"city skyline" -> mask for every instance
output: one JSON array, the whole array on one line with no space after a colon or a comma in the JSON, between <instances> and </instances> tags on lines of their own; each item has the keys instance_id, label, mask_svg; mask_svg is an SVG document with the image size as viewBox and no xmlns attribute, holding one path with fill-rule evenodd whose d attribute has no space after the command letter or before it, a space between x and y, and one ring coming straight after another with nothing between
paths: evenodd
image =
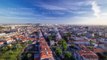
<instances>
[{"instance_id":1,"label":"city skyline","mask_svg":"<svg viewBox=\"0 0 107 60\"><path fill-rule=\"evenodd\" d=\"M45 23L60 24L58 23L65 24L87 24L91 25L89 24L98 25L96 24L101 25L107 25L107 20L106 22L107 16L106 18L107 14L107 13L106 9L107 11L106 4L107 6L107 1L105 0L101 1L103 0L7 0L9 1L5 0L0 0L0 23Z\"/></svg>"}]
</instances>

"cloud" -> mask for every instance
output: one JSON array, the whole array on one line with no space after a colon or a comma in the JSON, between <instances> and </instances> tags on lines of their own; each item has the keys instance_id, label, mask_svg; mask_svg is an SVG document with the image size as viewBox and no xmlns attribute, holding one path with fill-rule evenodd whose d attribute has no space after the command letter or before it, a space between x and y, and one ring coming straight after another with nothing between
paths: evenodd
<instances>
[{"instance_id":1,"label":"cloud","mask_svg":"<svg viewBox=\"0 0 107 60\"><path fill-rule=\"evenodd\" d=\"M92 10L94 11L94 15L97 17L100 17L101 10L100 9L100 5L99 7L96 1L93 1L92 4Z\"/></svg>"},{"instance_id":2,"label":"cloud","mask_svg":"<svg viewBox=\"0 0 107 60\"><path fill-rule=\"evenodd\" d=\"M91 25L107 25L107 18L105 17L97 19L96 17L75 17L73 21L71 20L70 20L66 23L70 24L78 24ZM72 22L73 22L74 23L72 23Z\"/></svg>"},{"instance_id":3,"label":"cloud","mask_svg":"<svg viewBox=\"0 0 107 60\"><path fill-rule=\"evenodd\" d=\"M79 0L74 1L74 0L59 0L57 1L57 0L52 0L50 1L50 0L48 0L48 2L40 1L37 3L37 1L35 3L33 2L34 5L35 7L41 7L41 8L47 9L47 10L63 10L63 11L79 10L79 9L85 9L86 8L87 9L86 7L88 7L90 4L91 1L88 0L81 0L81 1ZM47 1L47 0L46 0ZM85 7L85 8L84 7Z\"/></svg>"},{"instance_id":4,"label":"cloud","mask_svg":"<svg viewBox=\"0 0 107 60\"><path fill-rule=\"evenodd\" d=\"M90 0L74 0L76 1L72 0L49 0L43 1L45 0L35 1L37 0L33 1L32 2L33 6L38 7L40 7L35 10L39 13L36 14L39 14L43 16L50 17L63 17L67 19L69 18L67 17L73 17L79 15L81 16L84 15L92 13L91 8L91 4Z\"/></svg>"},{"instance_id":5,"label":"cloud","mask_svg":"<svg viewBox=\"0 0 107 60\"><path fill-rule=\"evenodd\" d=\"M31 17L29 18L34 17L39 17L40 15L35 14L32 9L28 8L2 8L4 9L0 9L0 16L5 17L9 17L13 18L11 17L15 18L13 17L22 18L27 18Z\"/></svg>"},{"instance_id":6,"label":"cloud","mask_svg":"<svg viewBox=\"0 0 107 60\"><path fill-rule=\"evenodd\" d=\"M0 11L0 19L5 21L9 20L9 21L13 22L13 20L18 20L16 21L20 20L20 21L22 20L26 22L26 21L31 22L30 20L44 23L46 22L55 23L60 22L65 23L69 22L70 23L75 23L80 24L78 23L84 24L97 23L101 24L99 23L105 23L105 25L107 21L105 21L107 18L105 18L107 15L107 11L106 11L107 9L105 4L107 3L107 0L102 0L104 1L100 0L16 0L12 1L7 1L3 3L1 1L0 4L1 2L0 6L1 4ZM95 18L98 17L100 18Z\"/></svg>"}]
</instances>

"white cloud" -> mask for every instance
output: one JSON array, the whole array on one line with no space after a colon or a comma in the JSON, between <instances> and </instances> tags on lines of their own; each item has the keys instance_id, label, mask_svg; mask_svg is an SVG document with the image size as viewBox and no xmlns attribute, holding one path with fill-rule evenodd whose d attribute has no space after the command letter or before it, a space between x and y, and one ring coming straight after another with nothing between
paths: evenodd
<instances>
[{"instance_id":1,"label":"white cloud","mask_svg":"<svg viewBox=\"0 0 107 60\"><path fill-rule=\"evenodd\" d=\"M93 1L92 4L92 10L94 11L94 15L97 17L100 17L101 10L96 1Z\"/></svg>"},{"instance_id":2,"label":"white cloud","mask_svg":"<svg viewBox=\"0 0 107 60\"><path fill-rule=\"evenodd\" d=\"M79 24L92 25L107 25L107 19L106 21L107 18L103 18L97 19L93 17L80 17L81 19L82 20L78 19L74 21L73 20L73 24ZM71 24L72 24L72 20L70 21L67 22Z\"/></svg>"},{"instance_id":3,"label":"white cloud","mask_svg":"<svg viewBox=\"0 0 107 60\"><path fill-rule=\"evenodd\" d=\"M103 13L100 15L107 17L107 12Z\"/></svg>"},{"instance_id":4,"label":"white cloud","mask_svg":"<svg viewBox=\"0 0 107 60\"><path fill-rule=\"evenodd\" d=\"M26 16L33 17L38 17L42 15L35 14L32 9L28 8L2 8L4 9L0 9L0 16L5 17L16 17L20 18L25 16L26 18L29 18L27 17Z\"/></svg>"},{"instance_id":5,"label":"white cloud","mask_svg":"<svg viewBox=\"0 0 107 60\"><path fill-rule=\"evenodd\" d=\"M45 1L45 3L41 1L40 3L39 1L37 5L36 3L38 2L34 3L33 1L34 5L34 6L38 6L49 10L64 10L65 11L76 10L84 8L83 6L87 6L91 4L91 1L88 0L84 1L79 1L67 0L68 1L64 0L59 1L61 2L51 3L53 2L48 3L50 2L46 3Z\"/></svg>"},{"instance_id":6,"label":"white cloud","mask_svg":"<svg viewBox=\"0 0 107 60\"><path fill-rule=\"evenodd\" d=\"M68 9L58 6L51 5L45 4L41 4L40 8L41 7L42 7L46 9L53 10L66 10Z\"/></svg>"}]
</instances>

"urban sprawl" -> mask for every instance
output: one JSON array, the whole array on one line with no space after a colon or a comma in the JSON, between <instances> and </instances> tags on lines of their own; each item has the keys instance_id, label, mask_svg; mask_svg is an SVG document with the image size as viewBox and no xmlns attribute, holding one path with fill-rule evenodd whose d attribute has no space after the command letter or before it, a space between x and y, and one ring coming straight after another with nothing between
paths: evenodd
<instances>
[{"instance_id":1,"label":"urban sprawl","mask_svg":"<svg viewBox=\"0 0 107 60\"><path fill-rule=\"evenodd\" d=\"M73 25L49 24L2 24L4 25L0 25L0 60L107 60L107 26L99 25Z\"/></svg>"}]
</instances>

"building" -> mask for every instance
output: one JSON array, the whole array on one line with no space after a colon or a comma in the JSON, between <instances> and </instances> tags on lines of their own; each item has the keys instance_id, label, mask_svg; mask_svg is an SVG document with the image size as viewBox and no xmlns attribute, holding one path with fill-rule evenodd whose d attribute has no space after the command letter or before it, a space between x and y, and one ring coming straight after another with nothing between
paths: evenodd
<instances>
[{"instance_id":1,"label":"building","mask_svg":"<svg viewBox=\"0 0 107 60\"><path fill-rule=\"evenodd\" d=\"M76 40L72 43L77 44L89 45L91 43L87 40Z\"/></svg>"},{"instance_id":2,"label":"building","mask_svg":"<svg viewBox=\"0 0 107 60\"><path fill-rule=\"evenodd\" d=\"M38 44L39 54L35 54L34 56L34 60L54 60L52 52L50 48L47 43L43 37L40 37L38 41L39 45Z\"/></svg>"},{"instance_id":3,"label":"building","mask_svg":"<svg viewBox=\"0 0 107 60\"><path fill-rule=\"evenodd\" d=\"M79 60L98 60L98 56L93 52L89 50L81 50L78 52L78 56Z\"/></svg>"},{"instance_id":4,"label":"building","mask_svg":"<svg viewBox=\"0 0 107 60\"><path fill-rule=\"evenodd\" d=\"M0 42L0 47L3 46L4 42Z\"/></svg>"},{"instance_id":5,"label":"building","mask_svg":"<svg viewBox=\"0 0 107 60\"><path fill-rule=\"evenodd\" d=\"M107 33L105 33L105 37L107 37Z\"/></svg>"},{"instance_id":6,"label":"building","mask_svg":"<svg viewBox=\"0 0 107 60\"><path fill-rule=\"evenodd\" d=\"M52 52L49 47L47 43L44 38L41 38L40 41L40 60L54 60Z\"/></svg>"}]
</instances>

